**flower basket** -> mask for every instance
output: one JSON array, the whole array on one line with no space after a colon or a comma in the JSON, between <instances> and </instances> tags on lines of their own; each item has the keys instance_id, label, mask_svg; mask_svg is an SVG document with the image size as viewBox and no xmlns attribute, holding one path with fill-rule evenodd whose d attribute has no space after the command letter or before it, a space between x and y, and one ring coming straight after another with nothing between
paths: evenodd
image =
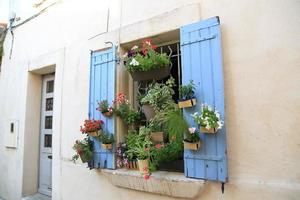
<instances>
[{"instance_id":1,"label":"flower basket","mask_svg":"<svg viewBox=\"0 0 300 200\"><path fill-rule=\"evenodd\" d=\"M100 135L100 129L99 131L95 131L87 132L88 135L94 137L96 137Z\"/></svg>"},{"instance_id":2,"label":"flower basket","mask_svg":"<svg viewBox=\"0 0 300 200\"><path fill-rule=\"evenodd\" d=\"M150 137L152 141L152 142L159 143L164 142L164 133L162 132L151 132Z\"/></svg>"},{"instance_id":3,"label":"flower basket","mask_svg":"<svg viewBox=\"0 0 300 200\"><path fill-rule=\"evenodd\" d=\"M179 100L178 103L178 107L180 108L184 108L191 107L195 106L197 102L196 99L197 98L192 98L194 99L183 100Z\"/></svg>"},{"instance_id":4,"label":"flower basket","mask_svg":"<svg viewBox=\"0 0 300 200\"><path fill-rule=\"evenodd\" d=\"M88 156L83 154L84 153L80 153L79 155L82 162L83 163L89 162L91 159L92 158Z\"/></svg>"},{"instance_id":5,"label":"flower basket","mask_svg":"<svg viewBox=\"0 0 300 200\"><path fill-rule=\"evenodd\" d=\"M138 165L139 171L143 174L148 174L149 172L149 160L147 159L145 160L138 160Z\"/></svg>"},{"instance_id":6,"label":"flower basket","mask_svg":"<svg viewBox=\"0 0 300 200\"><path fill-rule=\"evenodd\" d=\"M142 106L142 109L144 113L147 120L148 121L152 119L154 116L155 118L155 111L153 107L148 104L146 104Z\"/></svg>"},{"instance_id":7,"label":"flower basket","mask_svg":"<svg viewBox=\"0 0 300 200\"><path fill-rule=\"evenodd\" d=\"M146 71L142 71L130 72L131 75L134 81L142 81L155 79L156 80L160 80L165 78L169 76L170 74L170 67L168 66L164 66L166 67L160 67L152 70Z\"/></svg>"},{"instance_id":8,"label":"flower basket","mask_svg":"<svg viewBox=\"0 0 300 200\"><path fill-rule=\"evenodd\" d=\"M219 128L212 128L208 129L205 127L200 126L200 132L205 133L211 133L212 134L217 133L218 129Z\"/></svg>"},{"instance_id":9,"label":"flower basket","mask_svg":"<svg viewBox=\"0 0 300 200\"><path fill-rule=\"evenodd\" d=\"M136 170L138 170L138 165L137 161L128 161L128 164L125 165L127 169Z\"/></svg>"},{"instance_id":10,"label":"flower basket","mask_svg":"<svg viewBox=\"0 0 300 200\"><path fill-rule=\"evenodd\" d=\"M101 114L106 117L111 117L112 116L112 112L105 112Z\"/></svg>"},{"instance_id":11,"label":"flower basket","mask_svg":"<svg viewBox=\"0 0 300 200\"><path fill-rule=\"evenodd\" d=\"M198 150L201 146L201 142L199 141L194 143L186 142L188 141L183 141L184 145L184 148L187 149L194 150Z\"/></svg>"},{"instance_id":12,"label":"flower basket","mask_svg":"<svg viewBox=\"0 0 300 200\"><path fill-rule=\"evenodd\" d=\"M104 144L102 143L101 145L102 149L111 150L112 148L112 144Z\"/></svg>"}]
</instances>

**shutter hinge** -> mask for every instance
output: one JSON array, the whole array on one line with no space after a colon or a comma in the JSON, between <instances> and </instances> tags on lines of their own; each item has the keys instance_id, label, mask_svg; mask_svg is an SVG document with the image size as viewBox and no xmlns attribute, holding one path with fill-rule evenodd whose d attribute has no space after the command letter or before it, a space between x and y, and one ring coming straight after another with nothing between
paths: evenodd
<instances>
[{"instance_id":1,"label":"shutter hinge","mask_svg":"<svg viewBox=\"0 0 300 200\"><path fill-rule=\"evenodd\" d=\"M223 181L221 184L221 189L223 195L224 193L225 187L225 183Z\"/></svg>"},{"instance_id":2,"label":"shutter hinge","mask_svg":"<svg viewBox=\"0 0 300 200\"><path fill-rule=\"evenodd\" d=\"M195 43L204 41L216 38L216 35L214 34L212 35L210 35L199 37L196 39L186 42L181 43L181 46L187 45Z\"/></svg>"}]
</instances>

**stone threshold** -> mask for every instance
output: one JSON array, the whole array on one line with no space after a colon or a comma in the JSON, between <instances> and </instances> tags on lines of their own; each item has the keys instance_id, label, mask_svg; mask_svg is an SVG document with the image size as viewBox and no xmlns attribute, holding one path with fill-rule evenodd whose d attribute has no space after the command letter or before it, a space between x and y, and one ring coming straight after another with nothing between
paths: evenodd
<instances>
[{"instance_id":1,"label":"stone threshold","mask_svg":"<svg viewBox=\"0 0 300 200\"><path fill-rule=\"evenodd\" d=\"M123 169L111 170L105 169L100 170L108 179L112 184L118 187L126 188L141 191L163 195L180 198L195 198L200 195L203 190L205 184L205 180L186 178L183 173L160 171L153 172L148 180L145 180L139 171Z\"/></svg>"}]
</instances>

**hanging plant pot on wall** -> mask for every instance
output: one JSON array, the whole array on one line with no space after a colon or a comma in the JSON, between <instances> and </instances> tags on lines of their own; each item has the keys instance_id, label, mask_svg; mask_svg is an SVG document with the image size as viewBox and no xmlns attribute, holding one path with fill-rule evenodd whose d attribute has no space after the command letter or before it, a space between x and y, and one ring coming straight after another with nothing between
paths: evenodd
<instances>
[{"instance_id":1,"label":"hanging plant pot on wall","mask_svg":"<svg viewBox=\"0 0 300 200\"><path fill-rule=\"evenodd\" d=\"M100 131L95 131L87 132L88 135L93 137L97 137L97 136L101 135L101 131L99 130Z\"/></svg>"},{"instance_id":2,"label":"hanging plant pot on wall","mask_svg":"<svg viewBox=\"0 0 300 200\"><path fill-rule=\"evenodd\" d=\"M101 147L102 145L102 149L111 150L112 148L112 144L103 144L102 142Z\"/></svg>"},{"instance_id":3,"label":"hanging plant pot on wall","mask_svg":"<svg viewBox=\"0 0 300 200\"><path fill-rule=\"evenodd\" d=\"M147 120L148 121L152 119L154 116L155 118L155 111L153 107L148 104L146 104L142 106L142 109L144 113Z\"/></svg>"},{"instance_id":4,"label":"hanging plant pot on wall","mask_svg":"<svg viewBox=\"0 0 300 200\"><path fill-rule=\"evenodd\" d=\"M198 150L201 146L201 142L200 141L192 143L191 142L183 141L184 145L184 148L187 149L194 150Z\"/></svg>"},{"instance_id":5,"label":"hanging plant pot on wall","mask_svg":"<svg viewBox=\"0 0 300 200\"><path fill-rule=\"evenodd\" d=\"M136 71L130 72L131 75L134 81L142 81L155 79L156 80L160 80L165 78L169 76L170 74L170 68L169 66L165 66L163 67L155 68L155 69L147 71Z\"/></svg>"},{"instance_id":6,"label":"hanging plant pot on wall","mask_svg":"<svg viewBox=\"0 0 300 200\"><path fill-rule=\"evenodd\" d=\"M179 100L178 103L178 107L181 108L186 108L195 106L197 102L196 99L197 98L191 98L193 99L183 100Z\"/></svg>"},{"instance_id":7,"label":"hanging plant pot on wall","mask_svg":"<svg viewBox=\"0 0 300 200\"><path fill-rule=\"evenodd\" d=\"M216 128L212 128L208 129L205 127L200 126L200 132L205 133L211 133L212 134L217 133L218 129Z\"/></svg>"}]
</instances>

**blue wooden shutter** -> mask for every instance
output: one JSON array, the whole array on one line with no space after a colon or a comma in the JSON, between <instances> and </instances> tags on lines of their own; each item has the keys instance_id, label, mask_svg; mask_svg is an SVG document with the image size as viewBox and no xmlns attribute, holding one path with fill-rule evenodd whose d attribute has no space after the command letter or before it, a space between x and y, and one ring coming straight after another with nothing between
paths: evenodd
<instances>
[{"instance_id":1,"label":"blue wooden shutter","mask_svg":"<svg viewBox=\"0 0 300 200\"><path fill-rule=\"evenodd\" d=\"M209 19L181 27L180 32L180 37L182 64L182 84L188 84L189 80L193 80L197 87L196 90L197 104L198 105L192 108L184 109L184 115L190 125L190 126L197 127L193 119L190 115L195 112L200 112L200 107L202 103L204 103L216 108L220 113L223 121L225 121L224 102L224 91L222 65L221 44L221 36L219 18L215 17ZM206 134L200 133L202 144L201 148L197 151L185 150L184 154L185 174L188 177L226 182L228 178L227 171L227 161L226 132L225 125L223 128L216 133L218 134Z\"/></svg>"},{"instance_id":2,"label":"blue wooden shutter","mask_svg":"<svg viewBox=\"0 0 300 200\"><path fill-rule=\"evenodd\" d=\"M115 97L115 82L116 60L116 56L115 52L117 48L113 47L106 50L94 52L92 52L91 57L90 80L90 86L89 109L89 119L100 119L104 121L104 130L109 133L114 134L115 132L115 122L114 117L110 118L105 117L98 111L96 109L98 105L97 102L104 100L107 100L110 105ZM104 168L115 169L115 157L114 153L115 149L115 144L113 150L105 150L101 149L101 144L98 140L91 137L94 142L94 151L93 160L91 164L91 168Z\"/></svg>"}]
</instances>

